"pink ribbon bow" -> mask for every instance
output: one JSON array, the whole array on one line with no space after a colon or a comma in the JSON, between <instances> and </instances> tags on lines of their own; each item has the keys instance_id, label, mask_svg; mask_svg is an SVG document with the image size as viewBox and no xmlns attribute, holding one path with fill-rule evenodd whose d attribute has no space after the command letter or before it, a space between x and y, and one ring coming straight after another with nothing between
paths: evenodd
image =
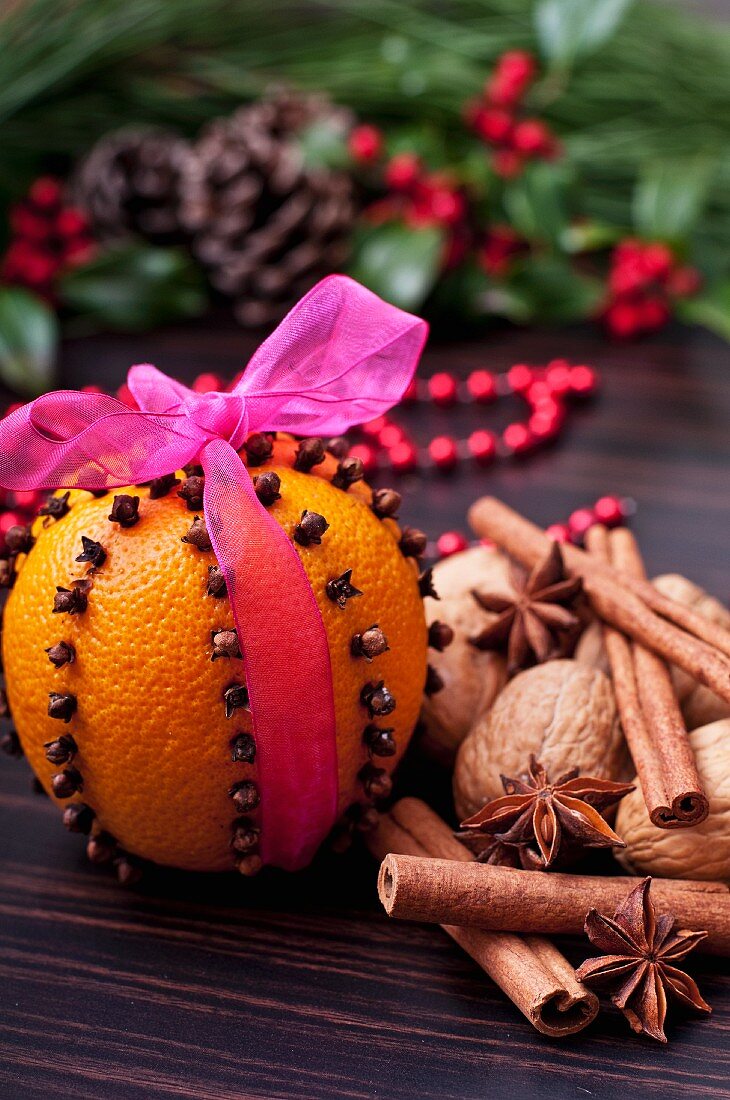
<instances>
[{"instance_id":1,"label":"pink ribbon bow","mask_svg":"<svg viewBox=\"0 0 730 1100\"><path fill-rule=\"evenodd\" d=\"M130 369L127 384L140 409L133 411L111 396L65 391L46 394L0 421L0 484L11 490L70 488L101 489L146 482L192 463L201 463L205 471L204 512L208 532L226 583L243 658L257 752L261 823L261 854L264 862L292 870L304 867L335 822L338 796L335 712L327 637L318 606L295 548L277 522L259 502L250 477L237 452L251 431L280 431L303 435L339 435L355 424L379 416L399 401L410 381L428 332L425 322L386 303L348 277L334 275L323 280L298 303L254 355L233 392L198 394L146 364Z\"/></svg>"}]
</instances>

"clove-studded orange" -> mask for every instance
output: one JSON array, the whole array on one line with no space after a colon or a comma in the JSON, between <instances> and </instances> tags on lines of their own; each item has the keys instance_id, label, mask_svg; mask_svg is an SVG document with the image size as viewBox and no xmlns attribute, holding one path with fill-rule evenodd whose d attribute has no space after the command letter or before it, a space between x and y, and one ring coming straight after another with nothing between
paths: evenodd
<instances>
[{"instance_id":1,"label":"clove-studded orange","mask_svg":"<svg viewBox=\"0 0 730 1100\"><path fill-rule=\"evenodd\" d=\"M198 469L143 485L121 488L100 497L84 490L61 491L65 507L45 510L32 527L33 544L17 554L4 620L3 651L9 706L25 755L44 788L63 809L65 822L73 831L91 831L88 853L96 862L116 857L119 876L130 879L130 856L192 870L258 869L259 798L255 740L245 689L245 672L225 587L202 518L202 478ZM357 462L281 435L250 437L241 453L255 479L259 498L293 542L317 601L327 635L335 705L340 814L352 824L368 822L373 800L388 792L391 774L407 745L418 714L426 677L427 636L415 559L403 548L391 497L385 510L362 479ZM295 617L285 627L296 635ZM300 699L304 716L310 701Z\"/></svg>"}]
</instances>

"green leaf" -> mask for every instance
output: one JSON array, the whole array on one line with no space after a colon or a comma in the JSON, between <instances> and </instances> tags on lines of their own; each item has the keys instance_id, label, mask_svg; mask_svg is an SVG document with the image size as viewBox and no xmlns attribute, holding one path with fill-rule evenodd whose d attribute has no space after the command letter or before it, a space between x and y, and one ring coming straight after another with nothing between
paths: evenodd
<instances>
[{"instance_id":1,"label":"green leaf","mask_svg":"<svg viewBox=\"0 0 730 1100\"><path fill-rule=\"evenodd\" d=\"M304 163L308 168L321 169L347 169L352 161L348 151L347 132L341 127L326 120L314 122L299 134L297 140L302 151Z\"/></svg>"},{"instance_id":2,"label":"green leaf","mask_svg":"<svg viewBox=\"0 0 730 1100\"><path fill-rule=\"evenodd\" d=\"M34 397L48 389L54 381L59 328L56 316L44 302L27 291L17 288L0 288L0 377L5 384L23 396Z\"/></svg>"},{"instance_id":3,"label":"green leaf","mask_svg":"<svg viewBox=\"0 0 730 1100\"><path fill-rule=\"evenodd\" d=\"M678 302L676 306L677 316L686 323L700 325L712 331L730 343L730 279L709 288L707 292L697 297Z\"/></svg>"},{"instance_id":4,"label":"green leaf","mask_svg":"<svg viewBox=\"0 0 730 1100\"><path fill-rule=\"evenodd\" d=\"M563 259L556 257L537 257L526 262L510 281L509 288L513 293L522 315L514 320L533 320L552 323L567 323L591 316L599 304L604 291L600 281L579 274Z\"/></svg>"},{"instance_id":5,"label":"green leaf","mask_svg":"<svg viewBox=\"0 0 730 1100\"><path fill-rule=\"evenodd\" d=\"M633 0L541 0L535 7L534 18L537 36L541 51L545 58L557 66L565 68L595 52L609 40L617 29Z\"/></svg>"},{"instance_id":6,"label":"green leaf","mask_svg":"<svg viewBox=\"0 0 730 1100\"><path fill-rule=\"evenodd\" d=\"M563 166L541 163L529 166L519 178L505 188L504 205L513 228L530 241L545 241L558 248L569 221L569 193L570 175Z\"/></svg>"},{"instance_id":7,"label":"green leaf","mask_svg":"<svg viewBox=\"0 0 730 1100\"><path fill-rule=\"evenodd\" d=\"M384 299L404 309L413 310L419 309L435 284L440 270L444 241L444 231L435 227L411 228L399 222L392 222L365 230L356 235L353 257L350 266L350 274Z\"/></svg>"},{"instance_id":8,"label":"green leaf","mask_svg":"<svg viewBox=\"0 0 730 1100\"><path fill-rule=\"evenodd\" d=\"M147 329L172 320L198 315L204 311L207 299L203 289L201 272L182 250L157 248L134 244L106 251L89 263L70 272L63 279L60 288L61 299L66 306L84 317L108 327L131 331Z\"/></svg>"},{"instance_id":9,"label":"green leaf","mask_svg":"<svg viewBox=\"0 0 730 1100\"><path fill-rule=\"evenodd\" d=\"M713 161L703 158L690 161L652 164L648 167L637 184L633 201L633 219L637 231L647 237L655 237L677 241L684 238L694 227L702 211L715 168Z\"/></svg>"}]
</instances>

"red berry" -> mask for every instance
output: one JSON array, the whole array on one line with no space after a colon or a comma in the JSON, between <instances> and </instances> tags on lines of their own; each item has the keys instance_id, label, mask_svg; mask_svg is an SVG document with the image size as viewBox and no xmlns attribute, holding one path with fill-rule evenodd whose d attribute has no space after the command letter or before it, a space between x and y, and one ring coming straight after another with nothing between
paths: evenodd
<instances>
[{"instance_id":1,"label":"red berry","mask_svg":"<svg viewBox=\"0 0 730 1100\"><path fill-rule=\"evenodd\" d=\"M25 511L30 511L35 509L40 505L43 495L40 491L34 490L27 490L25 491L17 491L13 494L14 498L14 502L17 507Z\"/></svg>"},{"instance_id":2,"label":"red berry","mask_svg":"<svg viewBox=\"0 0 730 1100\"><path fill-rule=\"evenodd\" d=\"M466 384L468 393L475 402L480 403L488 403L496 399L496 381L494 376L491 372L484 370L475 370L469 374Z\"/></svg>"},{"instance_id":3,"label":"red berry","mask_svg":"<svg viewBox=\"0 0 730 1100\"><path fill-rule=\"evenodd\" d=\"M671 273L667 285L668 292L674 297L688 297L697 293L701 286L702 282L700 273L693 267L686 266L677 268Z\"/></svg>"},{"instance_id":4,"label":"red berry","mask_svg":"<svg viewBox=\"0 0 730 1100\"><path fill-rule=\"evenodd\" d=\"M641 259L644 270L649 278L660 282L666 279L674 265L674 258L670 249L662 243L654 242L645 245Z\"/></svg>"},{"instance_id":5,"label":"red berry","mask_svg":"<svg viewBox=\"0 0 730 1100\"><path fill-rule=\"evenodd\" d=\"M223 382L219 375L211 372L204 372L197 376L194 381L191 388L197 393L202 394L212 392L218 392L223 390Z\"/></svg>"},{"instance_id":6,"label":"red berry","mask_svg":"<svg viewBox=\"0 0 730 1100\"><path fill-rule=\"evenodd\" d=\"M491 144L496 145L507 144L511 137L514 123L513 117L508 111L498 108L484 108L478 114L474 123L474 127L479 136Z\"/></svg>"},{"instance_id":7,"label":"red berry","mask_svg":"<svg viewBox=\"0 0 730 1100\"><path fill-rule=\"evenodd\" d=\"M611 293L618 297L632 295L646 286L647 278L641 259L629 259L614 264L609 272L608 283Z\"/></svg>"},{"instance_id":8,"label":"red berry","mask_svg":"<svg viewBox=\"0 0 730 1100\"><path fill-rule=\"evenodd\" d=\"M402 473L411 471L415 469L418 463L418 456L417 451L414 445L407 441L404 441L389 449L388 454L389 460L393 468L397 472Z\"/></svg>"},{"instance_id":9,"label":"red berry","mask_svg":"<svg viewBox=\"0 0 730 1100\"><path fill-rule=\"evenodd\" d=\"M467 441L468 450L474 459L481 465L487 465L491 463L496 456L496 437L492 432L485 430L477 430L470 435Z\"/></svg>"},{"instance_id":10,"label":"red berry","mask_svg":"<svg viewBox=\"0 0 730 1100\"><path fill-rule=\"evenodd\" d=\"M599 498L594 504L593 509L597 521L609 527L620 525L625 517L622 501L616 496L609 495Z\"/></svg>"},{"instance_id":11,"label":"red berry","mask_svg":"<svg viewBox=\"0 0 730 1100\"><path fill-rule=\"evenodd\" d=\"M81 392L93 394L103 394L104 392L101 388L93 384L89 384L81 387Z\"/></svg>"},{"instance_id":12,"label":"red berry","mask_svg":"<svg viewBox=\"0 0 730 1100\"><path fill-rule=\"evenodd\" d=\"M535 441L533 436L526 424L522 423L512 423L507 426L502 433L502 441L505 447L515 455L520 455L526 453L533 445Z\"/></svg>"},{"instance_id":13,"label":"red berry","mask_svg":"<svg viewBox=\"0 0 730 1100\"><path fill-rule=\"evenodd\" d=\"M668 306L662 298L655 297L647 297L643 303L640 303L638 307L641 324L644 329L648 331L654 331L660 329L666 324L670 317L670 311Z\"/></svg>"},{"instance_id":14,"label":"red berry","mask_svg":"<svg viewBox=\"0 0 730 1100\"><path fill-rule=\"evenodd\" d=\"M351 447L349 454L350 458L358 458L362 461L366 476L371 476L376 472L378 464L377 455L373 447L367 444L356 444Z\"/></svg>"},{"instance_id":15,"label":"red berry","mask_svg":"<svg viewBox=\"0 0 730 1100\"><path fill-rule=\"evenodd\" d=\"M39 177L32 185L29 192L29 197L32 202L39 207L46 210L58 205L61 201L62 197L62 186L60 182L52 177Z\"/></svg>"},{"instance_id":16,"label":"red berry","mask_svg":"<svg viewBox=\"0 0 730 1100\"><path fill-rule=\"evenodd\" d=\"M467 549L469 544L467 539L460 532L454 531L446 531L437 539L437 550L440 557L444 558L463 551Z\"/></svg>"},{"instance_id":17,"label":"red berry","mask_svg":"<svg viewBox=\"0 0 730 1100\"><path fill-rule=\"evenodd\" d=\"M116 394L118 400L132 409L137 409L138 407L137 403L126 383L124 383L117 389Z\"/></svg>"},{"instance_id":18,"label":"red berry","mask_svg":"<svg viewBox=\"0 0 730 1100\"><path fill-rule=\"evenodd\" d=\"M430 396L434 403L440 407L447 407L453 405L457 398L457 383L455 378L450 374L446 372L439 372L432 376L428 382L428 391Z\"/></svg>"},{"instance_id":19,"label":"red berry","mask_svg":"<svg viewBox=\"0 0 730 1100\"><path fill-rule=\"evenodd\" d=\"M524 364L516 364L507 371L507 381L510 389L516 393L524 393L530 387L534 380L534 373L532 369Z\"/></svg>"},{"instance_id":20,"label":"red berry","mask_svg":"<svg viewBox=\"0 0 730 1100\"><path fill-rule=\"evenodd\" d=\"M570 387L573 394L580 397L585 397L593 394L596 390L598 386L598 375L591 367L584 365L578 365L571 368L570 373Z\"/></svg>"},{"instance_id":21,"label":"red berry","mask_svg":"<svg viewBox=\"0 0 730 1100\"><path fill-rule=\"evenodd\" d=\"M498 61L494 72L485 89L485 94L490 102L506 106L514 105L521 99L528 86L534 78L536 71L536 64L532 55L526 51L514 50L503 53Z\"/></svg>"},{"instance_id":22,"label":"red berry","mask_svg":"<svg viewBox=\"0 0 730 1100\"><path fill-rule=\"evenodd\" d=\"M596 523L596 516L594 510L587 508L581 508L574 511L570 516L568 520L568 526L572 537L576 539L582 539L588 529Z\"/></svg>"},{"instance_id":23,"label":"red berry","mask_svg":"<svg viewBox=\"0 0 730 1100\"><path fill-rule=\"evenodd\" d=\"M528 156L537 156L551 149L552 145L552 136L547 126L540 119L524 119L515 126L511 141L513 149Z\"/></svg>"},{"instance_id":24,"label":"red berry","mask_svg":"<svg viewBox=\"0 0 730 1100\"><path fill-rule=\"evenodd\" d=\"M349 150L352 156L357 162L364 163L372 162L380 156L383 146L383 137L381 131L375 126L368 124L362 124L354 128L350 134L348 141Z\"/></svg>"},{"instance_id":25,"label":"red berry","mask_svg":"<svg viewBox=\"0 0 730 1100\"><path fill-rule=\"evenodd\" d=\"M429 443L428 448L429 455L436 466L442 470L452 470L458 461L458 454L456 442L452 437L445 435L437 436Z\"/></svg>"},{"instance_id":26,"label":"red berry","mask_svg":"<svg viewBox=\"0 0 730 1100\"><path fill-rule=\"evenodd\" d=\"M16 236L35 242L46 240L51 233L51 224L49 219L28 208L27 204L21 203L10 209L9 216L9 222L11 230Z\"/></svg>"},{"instance_id":27,"label":"red berry","mask_svg":"<svg viewBox=\"0 0 730 1100\"><path fill-rule=\"evenodd\" d=\"M561 429L562 424L559 416L553 416L545 412L537 412L530 416L527 422L527 427L537 442L544 442L556 437Z\"/></svg>"},{"instance_id":28,"label":"red berry","mask_svg":"<svg viewBox=\"0 0 730 1100\"><path fill-rule=\"evenodd\" d=\"M557 523L549 526L545 531L546 536L555 542L562 543L566 543L571 541L571 535L567 524Z\"/></svg>"},{"instance_id":29,"label":"red berry","mask_svg":"<svg viewBox=\"0 0 730 1100\"><path fill-rule=\"evenodd\" d=\"M611 335L619 339L628 339L636 335L641 327L641 320L637 306L632 302L615 301L607 308L604 314L604 322Z\"/></svg>"},{"instance_id":30,"label":"red berry","mask_svg":"<svg viewBox=\"0 0 730 1100\"><path fill-rule=\"evenodd\" d=\"M24 274L25 280L29 285L36 287L42 287L51 282L58 270L58 264L54 257L44 252L37 251L27 257Z\"/></svg>"},{"instance_id":31,"label":"red berry","mask_svg":"<svg viewBox=\"0 0 730 1100\"><path fill-rule=\"evenodd\" d=\"M501 177L507 179L516 177L522 171L523 165L523 157L515 151L510 149L499 149L494 154L492 162L495 173Z\"/></svg>"},{"instance_id":32,"label":"red berry","mask_svg":"<svg viewBox=\"0 0 730 1100\"><path fill-rule=\"evenodd\" d=\"M63 250L63 260L68 263L77 266L90 260L96 255L97 249L96 243L91 238L83 237L72 238L65 242Z\"/></svg>"},{"instance_id":33,"label":"red berry","mask_svg":"<svg viewBox=\"0 0 730 1100\"><path fill-rule=\"evenodd\" d=\"M420 176L421 168L421 161L414 153L403 153L395 156L391 159L386 167L384 175L386 185L391 189L397 191L408 191L414 186Z\"/></svg>"},{"instance_id":34,"label":"red berry","mask_svg":"<svg viewBox=\"0 0 730 1100\"><path fill-rule=\"evenodd\" d=\"M89 227L87 219L82 211L73 207L66 207L60 211L55 220L55 227L58 233L64 237L74 237L88 232Z\"/></svg>"}]
</instances>

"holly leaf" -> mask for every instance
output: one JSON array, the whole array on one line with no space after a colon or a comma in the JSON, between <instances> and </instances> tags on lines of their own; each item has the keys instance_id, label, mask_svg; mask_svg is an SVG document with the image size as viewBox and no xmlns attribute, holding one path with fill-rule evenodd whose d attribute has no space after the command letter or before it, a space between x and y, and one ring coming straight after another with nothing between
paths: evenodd
<instances>
[{"instance_id":1,"label":"holly leaf","mask_svg":"<svg viewBox=\"0 0 730 1100\"><path fill-rule=\"evenodd\" d=\"M715 164L706 158L691 161L653 163L648 166L636 186L633 199L633 218L636 229L643 236L677 241L687 236L695 225L702 211L715 169Z\"/></svg>"},{"instance_id":2,"label":"holly leaf","mask_svg":"<svg viewBox=\"0 0 730 1100\"><path fill-rule=\"evenodd\" d=\"M13 287L0 288L0 377L3 383L24 397L34 397L50 388L54 380L59 332L58 322L55 314L42 300L25 290Z\"/></svg>"},{"instance_id":3,"label":"holly leaf","mask_svg":"<svg viewBox=\"0 0 730 1100\"><path fill-rule=\"evenodd\" d=\"M686 323L700 325L712 331L730 343L730 280L726 280L711 287L703 294L676 303L676 312L678 317Z\"/></svg>"},{"instance_id":4,"label":"holly leaf","mask_svg":"<svg viewBox=\"0 0 730 1100\"><path fill-rule=\"evenodd\" d=\"M522 176L506 187L503 200L506 212L513 228L524 237L532 241L545 241L556 247L560 245L562 237L569 223L569 208L568 199L570 180L569 174L563 166L537 163L528 167Z\"/></svg>"},{"instance_id":5,"label":"holly leaf","mask_svg":"<svg viewBox=\"0 0 730 1100\"><path fill-rule=\"evenodd\" d=\"M109 249L88 263L69 272L61 280L59 292L64 305L86 318L110 328L132 331L144 330L169 321L202 314L207 304L200 271L183 250L156 248L137 243Z\"/></svg>"},{"instance_id":6,"label":"holly leaf","mask_svg":"<svg viewBox=\"0 0 730 1100\"><path fill-rule=\"evenodd\" d=\"M600 280L587 277L578 273L564 260L559 257L542 257L529 259L510 281L509 287L519 311L512 317L516 321L537 321L551 323L566 323L587 318L595 312L604 294L604 289Z\"/></svg>"},{"instance_id":7,"label":"holly leaf","mask_svg":"<svg viewBox=\"0 0 730 1100\"><path fill-rule=\"evenodd\" d=\"M411 311L419 309L435 285L440 271L444 242L444 231L436 227L412 228L400 222L390 222L383 225L361 229L355 236L349 272L355 279L386 300L399 307Z\"/></svg>"},{"instance_id":8,"label":"holly leaf","mask_svg":"<svg viewBox=\"0 0 730 1100\"><path fill-rule=\"evenodd\" d=\"M544 58L558 67L568 68L577 61L583 59L600 48L612 37L625 15L633 0L540 0L534 11L534 20L539 45Z\"/></svg>"}]
</instances>

